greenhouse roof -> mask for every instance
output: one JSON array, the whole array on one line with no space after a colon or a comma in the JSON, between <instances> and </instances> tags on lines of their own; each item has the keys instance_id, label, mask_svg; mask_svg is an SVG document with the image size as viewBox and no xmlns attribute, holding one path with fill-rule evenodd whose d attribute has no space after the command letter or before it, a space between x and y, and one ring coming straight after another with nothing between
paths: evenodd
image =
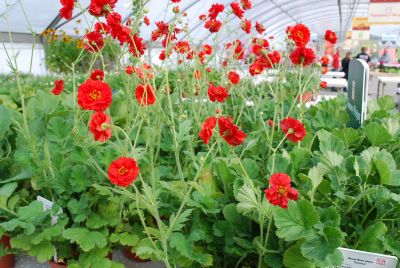
<instances>
[{"instance_id":1,"label":"greenhouse roof","mask_svg":"<svg viewBox=\"0 0 400 268\"><path fill-rule=\"evenodd\" d=\"M302 1L284 0L252 0L253 8L245 12L245 17L253 22L258 21L266 27L268 36L273 36L275 40L282 40L287 26L297 23L305 23L313 33L320 37L324 34L326 29L330 29L338 33L342 41L351 26L352 17L368 16L369 0L306 0ZM38 34L49 28L56 29L70 35L83 35L85 30L93 25L94 18L85 11L89 4L90 0L79 0L79 8L75 8L72 20L67 21L58 17L58 12L61 6L58 0L4 0L0 8L0 32L5 33L11 32L15 33L30 34L30 29ZM201 0L183 0L180 4L181 11L188 13L186 18L191 38L195 42L201 42L215 37L206 29L198 17L201 14L205 14L213 3L222 3L228 6L233 0ZM169 21L173 18L172 5L171 1L163 0L148 0L146 4L149 19L153 23L160 20ZM229 27L222 30L218 37L220 41L228 41L245 38L243 31L236 31L240 26L240 20L233 16L228 17ZM132 0L119 0L115 9L126 21L132 14ZM399 26L385 26L373 26L370 34L379 36L383 33L395 33L399 32ZM141 25L141 35L144 39L149 40L154 27L154 23L150 26ZM181 34L180 38L185 38Z\"/></svg>"}]
</instances>

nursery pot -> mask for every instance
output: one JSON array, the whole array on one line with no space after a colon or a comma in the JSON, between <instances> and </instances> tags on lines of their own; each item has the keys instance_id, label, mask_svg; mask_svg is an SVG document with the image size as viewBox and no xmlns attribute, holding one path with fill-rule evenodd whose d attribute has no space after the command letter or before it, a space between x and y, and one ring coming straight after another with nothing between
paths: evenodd
<instances>
[{"instance_id":1,"label":"nursery pot","mask_svg":"<svg viewBox=\"0 0 400 268\"><path fill-rule=\"evenodd\" d=\"M311 92L303 92L305 93L300 96L303 104L304 103L305 103L311 100L312 100L312 98L314 94Z\"/></svg>"},{"instance_id":2,"label":"nursery pot","mask_svg":"<svg viewBox=\"0 0 400 268\"><path fill-rule=\"evenodd\" d=\"M49 264L50 268L67 268L68 266L69 265L65 264L56 263L53 261L49 261ZM108 259L112 260L112 253L109 253L107 256ZM2 268L1 265L0 268Z\"/></svg>"},{"instance_id":3,"label":"nursery pot","mask_svg":"<svg viewBox=\"0 0 400 268\"><path fill-rule=\"evenodd\" d=\"M0 268L13 268L15 265L15 255L13 254L8 254L0 258ZM6 235L3 235L0 240L0 243L3 244L6 249L8 249L11 247L10 244L10 237Z\"/></svg>"},{"instance_id":4,"label":"nursery pot","mask_svg":"<svg viewBox=\"0 0 400 268\"><path fill-rule=\"evenodd\" d=\"M122 251L123 251L123 255L127 258L136 262L142 263L147 262L151 261L148 259L144 260L139 257L133 252L132 251L130 247L124 247Z\"/></svg>"}]
</instances>

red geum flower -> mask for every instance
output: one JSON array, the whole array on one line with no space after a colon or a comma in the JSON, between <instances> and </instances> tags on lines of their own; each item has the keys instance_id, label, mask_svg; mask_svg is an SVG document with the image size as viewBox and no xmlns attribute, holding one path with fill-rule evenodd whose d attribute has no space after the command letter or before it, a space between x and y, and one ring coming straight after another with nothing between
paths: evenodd
<instances>
[{"instance_id":1,"label":"red geum flower","mask_svg":"<svg viewBox=\"0 0 400 268\"><path fill-rule=\"evenodd\" d=\"M104 45L103 36L99 32L93 31L84 36L84 48L89 52L97 52L102 49Z\"/></svg>"},{"instance_id":2,"label":"red geum flower","mask_svg":"<svg viewBox=\"0 0 400 268\"><path fill-rule=\"evenodd\" d=\"M249 68L249 72L251 75L252 76L258 75L262 73L264 71L264 67L260 64L256 62L255 63L250 65Z\"/></svg>"},{"instance_id":3,"label":"red geum flower","mask_svg":"<svg viewBox=\"0 0 400 268\"><path fill-rule=\"evenodd\" d=\"M174 45L174 49L175 49L177 53L182 54L184 54L190 52L191 48L190 47L190 43L188 41L184 40L177 42L175 46Z\"/></svg>"},{"instance_id":4,"label":"red geum flower","mask_svg":"<svg viewBox=\"0 0 400 268\"><path fill-rule=\"evenodd\" d=\"M51 92L52 92L52 94L56 95L60 95L64 90L64 80L55 80L54 83L54 87Z\"/></svg>"},{"instance_id":5,"label":"red geum flower","mask_svg":"<svg viewBox=\"0 0 400 268\"><path fill-rule=\"evenodd\" d=\"M259 34L263 34L266 29L265 28L262 24L257 21L256 20L256 24L255 26L256 30Z\"/></svg>"},{"instance_id":6,"label":"red geum flower","mask_svg":"<svg viewBox=\"0 0 400 268\"><path fill-rule=\"evenodd\" d=\"M125 72L129 75L132 75L134 72L135 74L136 68L133 66L128 66L125 68Z\"/></svg>"},{"instance_id":7,"label":"red geum flower","mask_svg":"<svg viewBox=\"0 0 400 268\"><path fill-rule=\"evenodd\" d=\"M224 6L223 4L213 4L209 10L209 14L208 16L211 20L215 20L217 17L219 13L223 12L225 7Z\"/></svg>"},{"instance_id":8,"label":"red geum flower","mask_svg":"<svg viewBox=\"0 0 400 268\"><path fill-rule=\"evenodd\" d=\"M119 33L122 29L122 23L121 25L122 19L121 15L116 12L112 12L107 15L106 19L110 34L111 34L112 38L117 38L117 37Z\"/></svg>"},{"instance_id":9,"label":"red geum flower","mask_svg":"<svg viewBox=\"0 0 400 268\"><path fill-rule=\"evenodd\" d=\"M268 125L271 127L275 126L275 124L273 120L269 119L268 121Z\"/></svg>"},{"instance_id":10,"label":"red geum flower","mask_svg":"<svg viewBox=\"0 0 400 268\"><path fill-rule=\"evenodd\" d=\"M289 57L293 64L298 65L302 64L300 65L306 66L311 64L314 63L316 57L314 52L311 48L301 47L297 47L290 55Z\"/></svg>"},{"instance_id":11,"label":"red geum flower","mask_svg":"<svg viewBox=\"0 0 400 268\"><path fill-rule=\"evenodd\" d=\"M91 73L90 78L92 80L97 80L102 81L104 78L104 72L102 70L96 69Z\"/></svg>"},{"instance_id":12,"label":"red geum flower","mask_svg":"<svg viewBox=\"0 0 400 268\"><path fill-rule=\"evenodd\" d=\"M59 11L61 17L66 19L69 20L72 18L73 10L75 1L73 0L60 0L62 7Z\"/></svg>"},{"instance_id":13,"label":"red geum flower","mask_svg":"<svg viewBox=\"0 0 400 268\"><path fill-rule=\"evenodd\" d=\"M132 36L131 34L129 41L127 42L129 45L129 50L133 57L138 57L142 56L145 52L146 48L146 44L143 39L135 34Z\"/></svg>"},{"instance_id":14,"label":"red geum flower","mask_svg":"<svg viewBox=\"0 0 400 268\"><path fill-rule=\"evenodd\" d=\"M329 63L329 58L326 56L322 56L321 59L321 63L325 65L328 65Z\"/></svg>"},{"instance_id":15,"label":"red geum flower","mask_svg":"<svg viewBox=\"0 0 400 268\"><path fill-rule=\"evenodd\" d=\"M234 71L230 71L227 76L229 80L232 84L237 85L240 81L240 75Z\"/></svg>"},{"instance_id":16,"label":"red geum flower","mask_svg":"<svg viewBox=\"0 0 400 268\"><path fill-rule=\"evenodd\" d=\"M251 9L252 8L252 4L251 0L241 0L242 8L245 10Z\"/></svg>"},{"instance_id":17,"label":"red geum flower","mask_svg":"<svg viewBox=\"0 0 400 268\"><path fill-rule=\"evenodd\" d=\"M201 51L202 51L207 55L211 55L213 53L213 49L211 45L207 44L204 44L202 47Z\"/></svg>"},{"instance_id":18,"label":"red geum flower","mask_svg":"<svg viewBox=\"0 0 400 268\"><path fill-rule=\"evenodd\" d=\"M143 21L148 27L150 25L150 21L148 17L146 16L144 16Z\"/></svg>"},{"instance_id":19,"label":"red geum flower","mask_svg":"<svg viewBox=\"0 0 400 268\"><path fill-rule=\"evenodd\" d=\"M199 80L202 76L202 74L199 70L195 70L193 76L196 80Z\"/></svg>"},{"instance_id":20,"label":"red geum flower","mask_svg":"<svg viewBox=\"0 0 400 268\"><path fill-rule=\"evenodd\" d=\"M149 85L141 85L141 84L136 87L135 92L137 102L143 106L151 105L155 103L156 99L151 86Z\"/></svg>"},{"instance_id":21,"label":"red geum flower","mask_svg":"<svg viewBox=\"0 0 400 268\"><path fill-rule=\"evenodd\" d=\"M179 6L174 6L173 9L173 13L177 14L177 12L178 14L180 10Z\"/></svg>"},{"instance_id":22,"label":"red geum flower","mask_svg":"<svg viewBox=\"0 0 400 268\"><path fill-rule=\"evenodd\" d=\"M242 18L244 14L244 10L241 8L239 3L237 2L233 2L230 4L233 12L240 20Z\"/></svg>"},{"instance_id":23,"label":"red geum flower","mask_svg":"<svg viewBox=\"0 0 400 268\"><path fill-rule=\"evenodd\" d=\"M325 40L331 43L332 44L336 44L337 40L337 36L336 36L335 32L331 31L332 30L327 30L325 34Z\"/></svg>"},{"instance_id":24,"label":"red geum flower","mask_svg":"<svg viewBox=\"0 0 400 268\"><path fill-rule=\"evenodd\" d=\"M211 82L209 85L208 91L208 95L210 99L211 102L215 102L216 101L221 103L225 101L229 95L228 91L225 87L219 86L215 87Z\"/></svg>"},{"instance_id":25,"label":"red geum flower","mask_svg":"<svg viewBox=\"0 0 400 268\"><path fill-rule=\"evenodd\" d=\"M240 25L242 30L248 34L250 34L251 30L251 27L252 25L250 20L245 19L241 21Z\"/></svg>"},{"instance_id":26,"label":"red geum flower","mask_svg":"<svg viewBox=\"0 0 400 268\"><path fill-rule=\"evenodd\" d=\"M205 28L209 30L212 33L218 32L220 29L222 25L222 22L218 20L213 20L209 19L211 20L206 21L205 26Z\"/></svg>"},{"instance_id":27,"label":"red geum flower","mask_svg":"<svg viewBox=\"0 0 400 268\"><path fill-rule=\"evenodd\" d=\"M104 142L110 138L112 134L111 128L102 124L107 124L108 126L111 122L111 120L110 116L102 112L97 112L92 115L92 116L90 120L89 125L90 130L93 135L95 140L97 141Z\"/></svg>"},{"instance_id":28,"label":"red geum flower","mask_svg":"<svg viewBox=\"0 0 400 268\"><path fill-rule=\"evenodd\" d=\"M94 31L98 32L102 34L108 34L110 32L110 28L106 23L102 22L97 22L94 27Z\"/></svg>"},{"instance_id":29,"label":"red geum flower","mask_svg":"<svg viewBox=\"0 0 400 268\"><path fill-rule=\"evenodd\" d=\"M118 0L91 0L91 2L89 6L89 12L91 15L99 17L99 16L103 16L109 13L115 6Z\"/></svg>"},{"instance_id":30,"label":"red geum flower","mask_svg":"<svg viewBox=\"0 0 400 268\"><path fill-rule=\"evenodd\" d=\"M108 170L108 176L111 183L122 187L127 187L136 179L139 174L139 169L135 160L131 158L124 157L120 157L112 162L109 167Z\"/></svg>"},{"instance_id":31,"label":"red geum flower","mask_svg":"<svg viewBox=\"0 0 400 268\"><path fill-rule=\"evenodd\" d=\"M286 136L287 138L293 142L295 142L302 141L306 134L306 131L302 123L296 119L295 119L291 117L287 117L281 121L280 126L283 132Z\"/></svg>"},{"instance_id":32,"label":"red geum flower","mask_svg":"<svg viewBox=\"0 0 400 268\"><path fill-rule=\"evenodd\" d=\"M112 101L112 93L111 89L107 83L100 81L96 80L92 80L88 79L82 84L78 88L78 103L84 110L103 111L109 107Z\"/></svg>"},{"instance_id":33,"label":"red geum flower","mask_svg":"<svg viewBox=\"0 0 400 268\"><path fill-rule=\"evenodd\" d=\"M182 1L181 0L170 0L174 3L178 3Z\"/></svg>"},{"instance_id":34,"label":"red geum flower","mask_svg":"<svg viewBox=\"0 0 400 268\"><path fill-rule=\"evenodd\" d=\"M304 46L309 42L310 38L310 32L309 28L302 24L296 24L295 26L291 27L289 31L290 35L289 37L295 42L296 46Z\"/></svg>"},{"instance_id":35,"label":"red geum flower","mask_svg":"<svg viewBox=\"0 0 400 268\"><path fill-rule=\"evenodd\" d=\"M208 17L204 14L200 14L202 15L199 15L199 20L205 21L207 18Z\"/></svg>"},{"instance_id":36,"label":"red geum flower","mask_svg":"<svg viewBox=\"0 0 400 268\"><path fill-rule=\"evenodd\" d=\"M215 129L216 123L217 121L215 116L207 118L203 124L202 128L199 132L199 136L203 141L207 145L209 141L212 136L213 132L214 127Z\"/></svg>"},{"instance_id":37,"label":"red geum flower","mask_svg":"<svg viewBox=\"0 0 400 268\"><path fill-rule=\"evenodd\" d=\"M264 190L266 198L271 204L279 206L283 208L288 208L288 200L298 200L299 196L298 192L293 188L291 186L291 180L290 176L284 173L275 173L270 177L269 182L269 188Z\"/></svg>"},{"instance_id":38,"label":"red geum flower","mask_svg":"<svg viewBox=\"0 0 400 268\"><path fill-rule=\"evenodd\" d=\"M222 116L221 115L218 119L219 132L222 138L229 144L233 146L235 146L239 145L243 143L247 136L243 131L238 128L238 126L234 125L233 122L232 118L228 117L226 118Z\"/></svg>"},{"instance_id":39,"label":"red geum flower","mask_svg":"<svg viewBox=\"0 0 400 268\"><path fill-rule=\"evenodd\" d=\"M326 88L327 86L327 82L325 81L321 81L320 84L321 89L322 88Z\"/></svg>"}]
</instances>

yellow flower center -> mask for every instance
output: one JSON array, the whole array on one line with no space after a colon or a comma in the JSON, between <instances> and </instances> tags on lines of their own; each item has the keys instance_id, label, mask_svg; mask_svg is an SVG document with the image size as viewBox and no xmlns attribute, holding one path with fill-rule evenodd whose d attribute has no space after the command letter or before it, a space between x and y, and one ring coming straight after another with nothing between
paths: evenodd
<instances>
[{"instance_id":1,"label":"yellow flower center","mask_svg":"<svg viewBox=\"0 0 400 268\"><path fill-rule=\"evenodd\" d=\"M279 196L283 196L286 197L287 195L287 188L283 186L279 186L278 188L278 192Z\"/></svg>"},{"instance_id":2,"label":"yellow flower center","mask_svg":"<svg viewBox=\"0 0 400 268\"><path fill-rule=\"evenodd\" d=\"M97 100L101 98L101 92L97 90L93 90L93 91L89 93L89 95L92 99Z\"/></svg>"},{"instance_id":3,"label":"yellow flower center","mask_svg":"<svg viewBox=\"0 0 400 268\"><path fill-rule=\"evenodd\" d=\"M128 171L128 169L123 166L119 168L118 171L120 175L125 175Z\"/></svg>"}]
</instances>

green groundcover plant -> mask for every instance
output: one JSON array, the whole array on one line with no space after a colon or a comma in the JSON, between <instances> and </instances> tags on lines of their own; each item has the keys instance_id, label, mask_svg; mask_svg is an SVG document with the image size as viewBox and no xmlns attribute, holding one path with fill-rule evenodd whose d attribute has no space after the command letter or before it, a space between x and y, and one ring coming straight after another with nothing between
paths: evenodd
<instances>
[{"instance_id":1,"label":"green groundcover plant","mask_svg":"<svg viewBox=\"0 0 400 268\"><path fill-rule=\"evenodd\" d=\"M144 6L137 2L136 16L126 25L122 24L117 13L113 12L113 1L99 9L94 0L88 10L94 17L94 29L84 37L84 47L70 66L71 74L54 77L23 76L19 73L15 55L9 54L9 64L14 76L1 77L0 100L0 158L0 231L11 236L12 251L27 253L42 262L51 260L67 263L69 267L121 267L120 263L111 260L109 254L117 247L128 246L139 258L162 262L167 267L339 267L343 259L338 246L400 256L400 166L400 116L391 97L386 96L369 104L368 118L360 129L348 128L347 100L344 95L307 108L304 102L308 93L315 93L319 90L318 75L320 68L315 62L314 52L305 46L309 40L309 29L299 23L288 30L288 52L277 52L261 37L250 43L251 55L245 57L242 41L237 40L219 51L218 44L196 47L188 42L177 41L176 37L181 31L184 14L174 7L176 15L171 23L158 22L153 39L163 38L165 49L159 57L165 61L161 66L147 64L142 54L145 48L137 30L145 13ZM92 64L86 73L77 73L75 67L79 65L84 54L92 62L104 62L102 51L115 38L121 45L120 55L130 55L130 63L117 61L116 72L108 71L106 63L96 70ZM222 7L213 5L205 25L211 32L218 29L217 17ZM245 78L239 69L244 60L252 77ZM54 203L45 210L37 195ZM234 4L226 13L228 17L239 12ZM264 78L273 70L273 81ZM330 34L326 40L336 43ZM169 57L176 53L178 62ZM64 11L74 8L65 4Z\"/></svg>"}]
</instances>

